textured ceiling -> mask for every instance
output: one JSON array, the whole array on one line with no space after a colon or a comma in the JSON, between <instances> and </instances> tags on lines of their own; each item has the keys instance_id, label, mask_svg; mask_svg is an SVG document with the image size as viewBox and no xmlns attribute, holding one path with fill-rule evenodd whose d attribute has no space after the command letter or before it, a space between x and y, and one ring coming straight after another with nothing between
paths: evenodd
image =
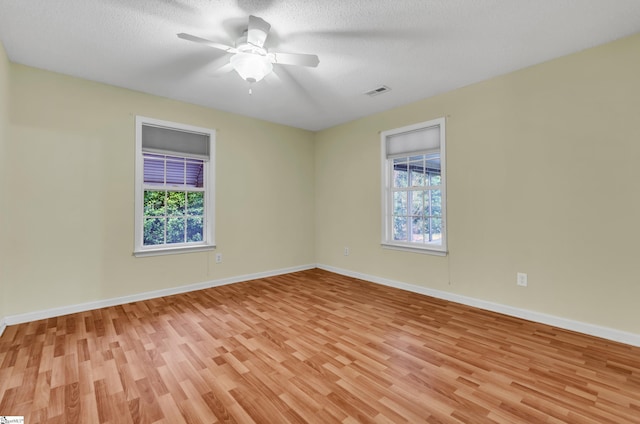
<instances>
[{"instance_id":1,"label":"textured ceiling","mask_svg":"<svg viewBox=\"0 0 640 424\"><path fill-rule=\"evenodd\" d=\"M0 38L11 61L36 67L310 130L322 129L610 41L640 31L640 0L243 0L0 0ZM248 95L248 84L234 72L221 72L230 57L224 52L177 38L175 34L184 32L232 45L245 28L249 13L261 17L273 25L265 47L274 51L317 54L321 60L317 69L276 65L274 74L255 84L252 95ZM362 94L381 85L389 86L392 90L375 98Z\"/></svg>"}]
</instances>

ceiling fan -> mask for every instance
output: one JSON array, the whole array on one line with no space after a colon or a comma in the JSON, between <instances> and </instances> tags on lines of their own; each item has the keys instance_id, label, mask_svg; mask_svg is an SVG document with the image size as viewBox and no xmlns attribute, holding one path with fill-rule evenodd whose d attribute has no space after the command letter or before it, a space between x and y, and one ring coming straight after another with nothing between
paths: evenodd
<instances>
[{"instance_id":1,"label":"ceiling fan","mask_svg":"<svg viewBox=\"0 0 640 424\"><path fill-rule=\"evenodd\" d=\"M185 33L176 34L179 38L190 41L199 43L233 54L230 59L230 64L243 79L251 83L259 81L273 71L273 64L292 65L298 66L315 67L319 64L319 56L308 54L282 53L270 52L264 47L271 25L260 17L249 15L248 28L236 42L234 47L218 43Z\"/></svg>"}]
</instances>

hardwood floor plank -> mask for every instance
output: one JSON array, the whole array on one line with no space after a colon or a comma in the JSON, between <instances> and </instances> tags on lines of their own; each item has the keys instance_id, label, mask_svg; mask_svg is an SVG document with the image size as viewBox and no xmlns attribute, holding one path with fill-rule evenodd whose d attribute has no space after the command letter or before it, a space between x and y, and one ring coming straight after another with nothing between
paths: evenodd
<instances>
[{"instance_id":1,"label":"hardwood floor plank","mask_svg":"<svg viewBox=\"0 0 640 424\"><path fill-rule=\"evenodd\" d=\"M0 414L25 416L30 424L81 423L119 424L138 423L480 423L640 423L640 348L629 346L358 280L317 269L74 314L8 327L0 339Z\"/></svg>"},{"instance_id":2,"label":"hardwood floor plank","mask_svg":"<svg viewBox=\"0 0 640 424\"><path fill-rule=\"evenodd\" d=\"M238 422L230 412L225 405L224 398L220 398L212 391L211 391L201 395L203 400L207 406L216 417L220 423L226 423L230 424Z\"/></svg>"},{"instance_id":3,"label":"hardwood floor plank","mask_svg":"<svg viewBox=\"0 0 640 424\"><path fill-rule=\"evenodd\" d=\"M111 406L109 402L109 398L107 393L106 384L103 379L94 381L94 389L99 423L104 423L109 421L112 419Z\"/></svg>"},{"instance_id":4,"label":"hardwood floor plank","mask_svg":"<svg viewBox=\"0 0 640 424\"><path fill-rule=\"evenodd\" d=\"M157 398L164 394L168 394L168 392L161 393L159 394L154 392L152 385L147 378L144 378L136 381L137 390L140 394L138 405L138 413L140 417L140 422L149 422L149 423L157 421L164 417L162 410L159 406Z\"/></svg>"},{"instance_id":5,"label":"hardwood floor plank","mask_svg":"<svg viewBox=\"0 0 640 424\"><path fill-rule=\"evenodd\" d=\"M158 400L164 419L156 422L159 424L186 424L187 422L180 408L171 394L168 393L159 397ZM149 421L144 421L138 416L133 422L137 424L141 424Z\"/></svg>"},{"instance_id":6,"label":"hardwood floor plank","mask_svg":"<svg viewBox=\"0 0 640 424\"><path fill-rule=\"evenodd\" d=\"M37 374L32 407L34 409L42 409L47 407L49 402L50 397L51 385L51 373L47 371L45 372L41 372Z\"/></svg>"},{"instance_id":7,"label":"hardwood floor plank","mask_svg":"<svg viewBox=\"0 0 640 424\"><path fill-rule=\"evenodd\" d=\"M74 424L81 423L80 418L80 397L79 384L76 382L65 385L65 396L64 405L65 409L64 413L66 422L70 424Z\"/></svg>"},{"instance_id":8,"label":"hardwood floor plank","mask_svg":"<svg viewBox=\"0 0 640 424\"><path fill-rule=\"evenodd\" d=\"M207 404L198 389L194 386L190 380L185 380L179 384L186 395L186 399L179 403L180 408L188 423L207 423L216 422L217 418L211 409Z\"/></svg>"},{"instance_id":9,"label":"hardwood floor plank","mask_svg":"<svg viewBox=\"0 0 640 424\"><path fill-rule=\"evenodd\" d=\"M52 387L49 401L47 411L48 420L52 419L52 418L56 419L64 414L65 410L65 385L60 385L62 386ZM22 413L17 415L23 415Z\"/></svg>"}]
</instances>

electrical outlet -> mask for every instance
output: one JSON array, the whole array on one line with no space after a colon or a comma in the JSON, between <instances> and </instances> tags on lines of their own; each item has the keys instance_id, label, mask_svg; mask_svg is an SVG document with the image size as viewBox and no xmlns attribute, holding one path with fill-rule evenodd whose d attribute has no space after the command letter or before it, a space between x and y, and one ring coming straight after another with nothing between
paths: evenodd
<instances>
[{"instance_id":1,"label":"electrical outlet","mask_svg":"<svg viewBox=\"0 0 640 424\"><path fill-rule=\"evenodd\" d=\"M222 258L222 253L216 253L215 256L215 262L218 263L222 263L223 257Z\"/></svg>"},{"instance_id":2,"label":"electrical outlet","mask_svg":"<svg viewBox=\"0 0 640 424\"><path fill-rule=\"evenodd\" d=\"M527 280L527 274L518 272L517 275L517 285L519 286L526 287L528 283Z\"/></svg>"},{"instance_id":3,"label":"electrical outlet","mask_svg":"<svg viewBox=\"0 0 640 424\"><path fill-rule=\"evenodd\" d=\"M344 247L344 256L349 256L349 247Z\"/></svg>"}]
</instances>

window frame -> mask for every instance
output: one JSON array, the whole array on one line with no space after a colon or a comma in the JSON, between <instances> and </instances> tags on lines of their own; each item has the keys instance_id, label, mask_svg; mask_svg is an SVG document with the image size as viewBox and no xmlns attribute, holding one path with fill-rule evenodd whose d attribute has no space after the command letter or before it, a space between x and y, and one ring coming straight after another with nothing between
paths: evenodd
<instances>
[{"instance_id":1,"label":"window frame","mask_svg":"<svg viewBox=\"0 0 640 424\"><path fill-rule=\"evenodd\" d=\"M138 257L173 254L203 251L215 249L215 140L216 130L136 115L135 122L135 224L134 256ZM204 161L203 170L204 199L203 228L203 242L188 242L182 243L144 246L143 242L144 232L144 193L146 188L144 181L144 153L156 153L162 155L187 158L194 157L187 154L181 154L174 152L143 152L142 143L142 126L149 126L206 135L209 139L209 158ZM173 191L182 191L184 190L172 190L165 186L156 186L155 189ZM198 191L198 190L185 189L184 191ZM154 189L150 184L149 189Z\"/></svg>"},{"instance_id":2,"label":"window frame","mask_svg":"<svg viewBox=\"0 0 640 424\"><path fill-rule=\"evenodd\" d=\"M446 185L446 156L445 117L431 120L381 132L381 210L382 214L381 245L384 248L443 256L448 253L447 246ZM441 196L441 244L429 244L422 242L398 241L393 239L393 161L399 157L408 157L416 155L431 154L439 151L440 157L440 168L441 180L440 184ZM412 152L408 152L387 156L387 140L391 136L428 129L428 128L439 127L439 147L432 149L425 149Z\"/></svg>"}]
</instances>

